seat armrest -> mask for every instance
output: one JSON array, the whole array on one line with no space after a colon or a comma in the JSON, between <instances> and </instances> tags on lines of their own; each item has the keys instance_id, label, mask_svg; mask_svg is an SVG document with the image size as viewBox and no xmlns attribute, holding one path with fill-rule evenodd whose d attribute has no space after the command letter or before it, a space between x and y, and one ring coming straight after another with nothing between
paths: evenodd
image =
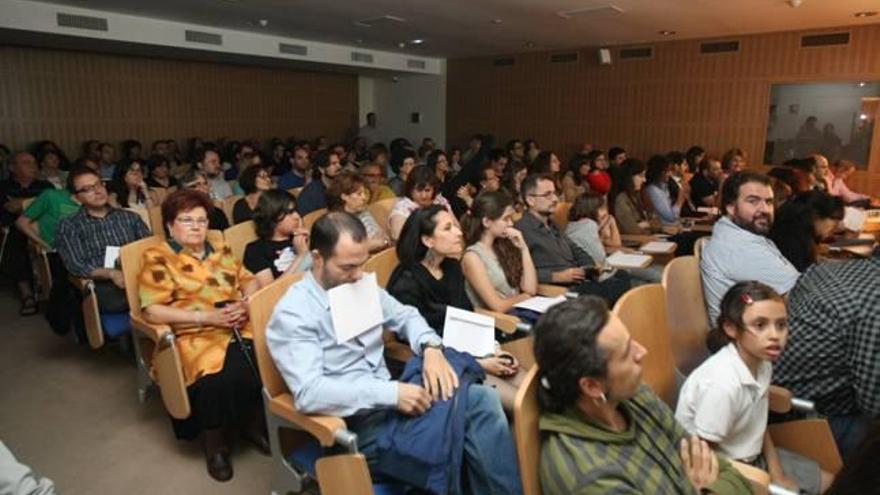
<instances>
[{"instance_id":1,"label":"seat armrest","mask_svg":"<svg viewBox=\"0 0 880 495\"><path fill-rule=\"evenodd\" d=\"M816 412L815 403L812 401L795 397L791 391L783 387L775 385L771 385L769 391L769 407L771 411L780 414L785 414L793 410L800 413L813 416Z\"/></svg>"},{"instance_id":2,"label":"seat armrest","mask_svg":"<svg viewBox=\"0 0 880 495\"><path fill-rule=\"evenodd\" d=\"M315 415L309 415L299 412L294 405L293 398L290 393L284 393L269 399L269 408L272 413L296 425L318 440L323 447L330 447L341 442L346 442L346 425L343 419L335 416Z\"/></svg>"},{"instance_id":3,"label":"seat armrest","mask_svg":"<svg viewBox=\"0 0 880 495\"><path fill-rule=\"evenodd\" d=\"M729 460L732 466L744 477L748 480L752 488L752 493L756 495L765 495L769 493L770 481L770 475L765 471L753 466L734 460Z\"/></svg>"},{"instance_id":4,"label":"seat armrest","mask_svg":"<svg viewBox=\"0 0 880 495\"><path fill-rule=\"evenodd\" d=\"M156 324L148 322L146 320L139 316L130 315L130 319L132 328L146 336L155 343L159 343L165 341L169 336L173 337L173 332L170 326L165 324Z\"/></svg>"},{"instance_id":5,"label":"seat armrest","mask_svg":"<svg viewBox=\"0 0 880 495\"><path fill-rule=\"evenodd\" d=\"M566 295L569 291L567 287L563 286L548 284L538 284L537 289L537 295L547 297L556 297L562 295Z\"/></svg>"},{"instance_id":6,"label":"seat armrest","mask_svg":"<svg viewBox=\"0 0 880 495\"><path fill-rule=\"evenodd\" d=\"M522 322L522 320L516 316L497 312L488 309L480 308L476 308L474 312L494 318L495 322L495 327L507 334L512 334L519 330L528 331L531 327L529 324Z\"/></svg>"}]
</instances>

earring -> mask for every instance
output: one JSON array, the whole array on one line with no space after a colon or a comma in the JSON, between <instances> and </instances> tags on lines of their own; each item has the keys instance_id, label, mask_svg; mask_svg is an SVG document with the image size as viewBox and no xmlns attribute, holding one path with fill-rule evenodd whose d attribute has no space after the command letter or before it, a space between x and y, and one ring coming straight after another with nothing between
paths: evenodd
<instances>
[{"instance_id":1,"label":"earring","mask_svg":"<svg viewBox=\"0 0 880 495\"><path fill-rule=\"evenodd\" d=\"M595 405L600 406L598 405L603 405L607 403L607 398L603 391L601 394L600 392L600 399L598 400L594 398L595 399L592 399Z\"/></svg>"}]
</instances>

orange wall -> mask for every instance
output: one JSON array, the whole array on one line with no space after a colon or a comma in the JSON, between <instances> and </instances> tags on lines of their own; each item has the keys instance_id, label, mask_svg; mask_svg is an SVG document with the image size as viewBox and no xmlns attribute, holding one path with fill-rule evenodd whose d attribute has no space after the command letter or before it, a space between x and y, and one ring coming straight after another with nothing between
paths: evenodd
<instances>
[{"instance_id":1,"label":"orange wall","mask_svg":"<svg viewBox=\"0 0 880 495\"><path fill-rule=\"evenodd\" d=\"M780 82L855 81L880 79L880 24L845 29L851 32L850 45L838 47L800 48L800 32L789 32L727 38L741 40L739 53L704 55L699 54L700 40L672 41L654 44L653 59L620 62L615 51L613 65L599 66L595 48L581 48L578 62L550 64L548 52L517 54L513 67L493 67L492 57L449 60L448 64L447 133L448 142L466 144L469 135L478 132L493 132L501 143L513 137L536 139L544 149L560 150L563 161L586 140L604 149L619 144L638 157L699 144L716 155L733 146L742 147L754 162L762 160L766 133L770 85ZM850 179L855 187L880 193L880 132L876 132L869 172L859 172Z\"/></svg>"},{"instance_id":2,"label":"orange wall","mask_svg":"<svg viewBox=\"0 0 880 495\"><path fill-rule=\"evenodd\" d=\"M80 52L0 46L0 142L19 149L38 139L54 139L74 158L85 140L94 139L118 142L130 138L140 139L147 146L155 139L202 137L260 138L297 136L310 139L322 134L338 140L358 121L357 76L240 66L201 62L169 60Z\"/></svg>"}]
</instances>

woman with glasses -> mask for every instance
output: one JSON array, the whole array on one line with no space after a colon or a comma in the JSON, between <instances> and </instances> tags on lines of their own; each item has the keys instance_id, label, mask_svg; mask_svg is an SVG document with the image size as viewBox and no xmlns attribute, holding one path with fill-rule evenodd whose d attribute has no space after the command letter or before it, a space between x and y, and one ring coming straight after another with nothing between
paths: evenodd
<instances>
[{"instance_id":1,"label":"woman with glasses","mask_svg":"<svg viewBox=\"0 0 880 495\"><path fill-rule=\"evenodd\" d=\"M237 224L252 220L254 212L262 193L272 189L272 180L268 169L260 166L251 166L240 173L238 185L243 189L245 196L237 201L233 207L233 223Z\"/></svg>"},{"instance_id":2,"label":"woman with glasses","mask_svg":"<svg viewBox=\"0 0 880 495\"><path fill-rule=\"evenodd\" d=\"M182 188L185 190L194 190L210 196L211 190L211 184L208 180L207 176L203 171L193 168L181 179ZM214 230L224 230L230 227L229 221L224 212L212 203L209 212L208 210L209 229Z\"/></svg>"},{"instance_id":3,"label":"woman with glasses","mask_svg":"<svg viewBox=\"0 0 880 495\"><path fill-rule=\"evenodd\" d=\"M440 192L440 180L432 169L427 166L416 166L406 180L404 191L406 195L396 202L389 215L389 233L392 240L397 240L405 222L412 212L420 208L434 204L438 204L451 213L451 207L449 203Z\"/></svg>"},{"instance_id":4,"label":"woman with glasses","mask_svg":"<svg viewBox=\"0 0 880 495\"><path fill-rule=\"evenodd\" d=\"M303 228L302 220L296 209L296 198L285 190L270 190L261 194L255 210L253 219L255 223L258 239L248 244L244 256L244 266L254 274L261 288L267 285L285 273L303 272L311 268L312 260L309 250L309 231Z\"/></svg>"},{"instance_id":5,"label":"woman with glasses","mask_svg":"<svg viewBox=\"0 0 880 495\"><path fill-rule=\"evenodd\" d=\"M219 481L228 481L233 475L227 432L239 431L244 438L268 454L260 391L261 385L255 364L247 300L259 287L258 281L233 255L231 249L223 243L209 243L207 237L211 201L205 193L193 190L180 190L168 196L162 206L162 219L169 234L167 242L144 251L139 287L140 302L146 319L152 323L170 325L175 335L192 412L188 419L172 421L178 439L201 439L210 476Z\"/></svg>"}]
</instances>

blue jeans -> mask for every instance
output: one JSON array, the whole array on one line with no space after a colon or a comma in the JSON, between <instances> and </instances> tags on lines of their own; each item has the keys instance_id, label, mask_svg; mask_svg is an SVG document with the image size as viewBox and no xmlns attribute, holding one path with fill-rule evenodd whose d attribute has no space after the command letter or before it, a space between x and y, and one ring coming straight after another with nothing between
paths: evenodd
<instances>
[{"instance_id":1,"label":"blue jeans","mask_svg":"<svg viewBox=\"0 0 880 495\"><path fill-rule=\"evenodd\" d=\"M836 444L841 456L844 461L855 451L866 437L869 429L872 423L870 418L866 416L856 415L843 415L841 416L828 416L827 418Z\"/></svg>"},{"instance_id":2,"label":"blue jeans","mask_svg":"<svg viewBox=\"0 0 880 495\"><path fill-rule=\"evenodd\" d=\"M515 448L507 421L497 394L492 388L482 385L471 385L468 389L468 406L466 417L464 455L468 484L471 493L482 495L514 495L521 494L522 490ZM348 427L357 434L359 451L366 457L372 472L376 472L378 457L376 437L384 420L395 412L391 410L381 410ZM408 466L404 465L382 466L383 472L395 472L408 470Z\"/></svg>"}]
</instances>

